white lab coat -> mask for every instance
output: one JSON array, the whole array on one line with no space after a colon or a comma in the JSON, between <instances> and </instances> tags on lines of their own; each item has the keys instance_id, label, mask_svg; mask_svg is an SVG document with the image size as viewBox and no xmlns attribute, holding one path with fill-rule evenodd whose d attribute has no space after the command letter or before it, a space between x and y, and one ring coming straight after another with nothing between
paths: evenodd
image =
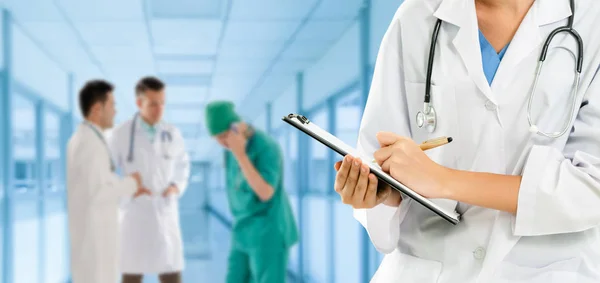
<instances>
[{"instance_id":1,"label":"white lab coat","mask_svg":"<svg viewBox=\"0 0 600 283\"><path fill-rule=\"evenodd\" d=\"M135 143L133 147L133 162L129 162L128 158L130 145L132 119L118 126L113 130L109 139L109 145L118 168L126 175L136 171L141 174L143 185L152 192L153 196L144 196L134 199L124 199L122 206L122 222L121 237L123 245L121 252L121 271L128 274L163 273L182 271L184 267L184 256L179 219L178 200L187 187L190 170L190 161L184 145L184 141L180 131L173 126L163 122L157 124L156 136L152 145L138 118L135 122ZM180 192L179 196L175 195L166 198L162 196L163 191L168 188L170 184L176 184ZM161 139L161 134L164 130L171 134L171 141Z\"/></svg>"},{"instance_id":2,"label":"white lab coat","mask_svg":"<svg viewBox=\"0 0 600 283\"><path fill-rule=\"evenodd\" d=\"M120 198L133 195L137 189L136 181L130 177L121 179L111 171L110 155L107 146L93 130L87 125L80 125L68 143L67 156L67 188L70 241L71 271L73 283L105 283L116 282L119 274L118 265L119 253L119 226L118 219Z\"/></svg>"},{"instance_id":3,"label":"white lab coat","mask_svg":"<svg viewBox=\"0 0 600 283\"><path fill-rule=\"evenodd\" d=\"M576 97L578 109L573 127L569 134L557 139L545 138L528 131L527 102L542 45L550 31L565 24L571 12L568 0L536 0L510 44L491 85L487 81L483 72L474 0L407 0L398 9L380 47L370 93L361 125L358 144L361 154L368 156L380 147L375 137L378 131L389 131L412 138L417 142L440 136L451 136L455 140L450 144L426 152L437 163L456 169L523 176L518 198L517 215L445 200L435 200L441 205L455 209L462 214L462 221L456 226L451 225L410 199L404 199L398 209L381 205L371 209L355 211L355 216L367 230L371 240L378 250L387 254L372 280L376 282L462 283L467 282L491 283L496 282L600 282L600 123L600 78L595 78L600 62L600 37L598 31L600 4L593 0L576 0L575 28L584 40L584 62L580 86ZM559 130L568 118L571 88L574 77L576 42L563 32L553 40L540 80L532 109L532 116L542 130L550 132ZM423 108L427 62L433 27L438 18L443 20L437 46L432 81L432 103L437 111L438 129L432 134L416 126L416 113Z\"/></svg>"}]
</instances>

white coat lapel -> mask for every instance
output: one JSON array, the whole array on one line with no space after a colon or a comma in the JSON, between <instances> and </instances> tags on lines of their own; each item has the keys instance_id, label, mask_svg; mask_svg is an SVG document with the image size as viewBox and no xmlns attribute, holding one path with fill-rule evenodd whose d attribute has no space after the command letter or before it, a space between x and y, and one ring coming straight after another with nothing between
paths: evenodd
<instances>
[{"instance_id":1,"label":"white coat lapel","mask_svg":"<svg viewBox=\"0 0 600 283\"><path fill-rule=\"evenodd\" d=\"M517 65L534 51L538 51L542 43L542 39L539 27L536 20L535 5L534 5L527 14L510 42L505 54L498 68L492 84L494 86L507 82L514 76L514 70Z\"/></svg>"},{"instance_id":2,"label":"white coat lapel","mask_svg":"<svg viewBox=\"0 0 600 283\"><path fill-rule=\"evenodd\" d=\"M541 26L563 20L571 15L569 1L565 0L558 1L540 0L535 1L531 12L527 15L518 31L501 64L494 80L502 80L502 76L507 76L516 65L534 50L541 50L539 47L545 39L541 35L539 28ZM501 213L499 212L496 217L488 247L489 247L482 272L482 276L491 276L492 272L511 250L521 237L514 236L512 232L512 227L515 217L507 213ZM521 172L512 172L512 174L518 174Z\"/></svg>"},{"instance_id":3,"label":"white coat lapel","mask_svg":"<svg viewBox=\"0 0 600 283\"><path fill-rule=\"evenodd\" d=\"M492 102L496 103L489 85L483 71L481 52L479 42L479 37L477 20L474 2L473 0L443 0L438 9L434 12L434 16L442 20L446 24L452 24L460 27L452 42L468 72L469 76L481 92Z\"/></svg>"},{"instance_id":4,"label":"white coat lapel","mask_svg":"<svg viewBox=\"0 0 600 283\"><path fill-rule=\"evenodd\" d=\"M514 69L526 58L533 52L537 52L536 57L539 61L539 53L545 40L542 35L541 26L559 21L564 19L571 15L571 13L568 0L551 1L543 0L539 0L534 2L530 10L525 17L514 36L509 45L505 55L500 64L494 79L493 87L498 83L502 84L509 81L514 74Z\"/></svg>"},{"instance_id":5,"label":"white coat lapel","mask_svg":"<svg viewBox=\"0 0 600 283\"><path fill-rule=\"evenodd\" d=\"M164 149L163 147L168 143L168 138L163 135L165 129L162 123L163 122L159 122L155 124L155 128L156 130L155 134L153 147L155 154L158 154L165 150Z\"/></svg>"}]
</instances>

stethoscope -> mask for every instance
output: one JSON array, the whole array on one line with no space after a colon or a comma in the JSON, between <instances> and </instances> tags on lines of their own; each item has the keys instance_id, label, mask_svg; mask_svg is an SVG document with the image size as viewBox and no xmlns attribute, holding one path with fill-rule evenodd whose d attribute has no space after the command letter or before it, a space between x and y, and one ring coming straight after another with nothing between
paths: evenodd
<instances>
[{"instance_id":1,"label":"stethoscope","mask_svg":"<svg viewBox=\"0 0 600 283\"><path fill-rule=\"evenodd\" d=\"M134 159L134 149L136 129L136 123L138 118L139 120L139 114L136 113L132 122L131 128L130 131L130 138L129 149L127 158L128 162L132 163ZM172 142L172 137L171 133L168 132L163 130L160 134L160 138L162 143L164 144L168 142ZM164 151L164 158L166 159L170 159L170 157L166 152L166 150L162 150Z\"/></svg>"},{"instance_id":2,"label":"stethoscope","mask_svg":"<svg viewBox=\"0 0 600 283\"><path fill-rule=\"evenodd\" d=\"M107 152L110 152L110 150L102 133L93 125L88 121L84 121L83 124L90 128L101 141L102 141L106 148ZM115 172L116 168L115 164L112 158L108 158L110 159L110 166L111 172Z\"/></svg>"},{"instance_id":3,"label":"stethoscope","mask_svg":"<svg viewBox=\"0 0 600 283\"><path fill-rule=\"evenodd\" d=\"M529 94L527 112L527 116L530 127L530 132L551 138L557 138L563 135L567 132L575 117L576 105L576 94L578 89L583 62L583 42L577 31L573 29L574 11L574 0L570 0L570 4L572 13L568 20L568 25L557 28L551 32L544 43L538 63L532 90ZM562 32L566 32L573 36L576 40L578 45L578 54L576 62L576 66L575 83L572 89L571 113L569 120L565 124L560 132L547 133L540 130L536 124L532 121L531 112L532 101L535 95L535 92L549 46L554 36ZM423 111L418 112L416 118L416 123L419 128L425 127L429 133L433 133L437 125L437 120L435 108L430 104L431 98L431 82L433 63L437 39L442 22L439 18L435 25L433 32L428 61L425 94Z\"/></svg>"}]
</instances>

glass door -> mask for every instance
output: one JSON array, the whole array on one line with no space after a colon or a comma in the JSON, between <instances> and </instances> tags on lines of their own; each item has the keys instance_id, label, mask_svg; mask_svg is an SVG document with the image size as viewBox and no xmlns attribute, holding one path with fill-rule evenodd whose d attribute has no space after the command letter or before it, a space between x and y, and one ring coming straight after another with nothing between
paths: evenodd
<instances>
[{"instance_id":1,"label":"glass door","mask_svg":"<svg viewBox=\"0 0 600 283\"><path fill-rule=\"evenodd\" d=\"M61 116L55 112L47 111L43 114L44 120L44 137L43 141L44 145L44 155L43 162L45 169L43 196L44 198L42 221L44 227L43 248L43 282L49 283L56 282L64 282L67 277L68 263L67 251L68 227L66 205L66 187L64 177L64 165L62 161L60 144L61 138Z\"/></svg>"},{"instance_id":2,"label":"glass door","mask_svg":"<svg viewBox=\"0 0 600 283\"><path fill-rule=\"evenodd\" d=\"M8 193L13 224L13 241L11 246L6 248L12 248L12 258L7 259L12 267L14 282L39 282L40 235L41 230L39 204L42 200L39 193L36 142L36 105L17 93L13 95L12 108L12 137L14 157L14 182L14 186Z\"/></svg>"},{"instance_id":3,"label":"glass door","mask_svg":"<svg viewBox=\"0 0 600 283\"><path fill-rule=\"evenodd\" d=\"M304 251L304 277L307 282L325 282L329 279L330 265L333 263L329 261L328 234L329 234L328 223L329 215L331 211L328 207L328 202L329 191L334 189L329 184L328 178L329 174L328 167L333 165L329 164L328 152L329 150L326 146L313 139L309 139L309 167L308 190L303 199L304 213L304 227L301 227L301 232ZM328 130L329 114L326 107L324 107L308 115L311 119L313 123L324 129Z\"/></svg>"},{"instance_id":4,"label":"glass door","mask_svg":"<svg viewBox=\"0 0 600 283\"><path fill-rule=\"evenodd\" d=\"M335 220L335 253L334 257L336 262L335 277L335 282L341 282L348 283L360 281L362 259L361 261L361 239L360 234L364 228L353 218L353 209L349 206L340 202L338 196L335 206L334 216ZM353 92L337 101L335 106L336 110L336 136L349 145L355 147L357 143L358 132L362 110L360 106L360 92Z\"/></svg>"},{"instance_id":5,"label":"glass door","mask_svg":"<svg viewBox=\"0 0 600 283\"><path fill-rule=\"evenodd\" d=\"M208 261L211 257L211 252L209 222L209 217L208 212L205 208L208 194L210 164L206 162L192 162L191 167L191 172L188 187L180 199L180 217L183 243L186 260L186 268L184 274L184 281L195 281L207 277L210 272Z\"/></svg>"}]
</instances>

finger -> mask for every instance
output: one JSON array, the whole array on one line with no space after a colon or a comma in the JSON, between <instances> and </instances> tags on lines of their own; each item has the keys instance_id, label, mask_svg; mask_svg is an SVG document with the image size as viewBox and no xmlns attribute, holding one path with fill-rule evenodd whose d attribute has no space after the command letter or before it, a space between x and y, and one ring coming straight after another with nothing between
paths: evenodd
<instances>
[{"instance_id":1,"label":"finger","mask_svg":"<svg viewBox=\"0 0 600 283\"><path fill-rule=\"evenodd\" d=\"M380 166L388 159L391 157L394 151L394 148L390 146L387 146L375 151L374 156L374 158Z\"/></svg>"},{"instance_id":2,"label":"finger","mask_svg":"<svg viewBox=\"0 0 600 283\"><path fill-rule=\"evenodd\" d=\"M378 133L377 133L376 137L381 147L383 147L391 145L395 143L399 140L403 139L403 137L390 132L380 132Z\"/></svg>"},{"instance_id":3,"label":"finger","mask_svg":"<svg viewBox=\"0 0 600 283\"><path fill-rule=\"evenodd\" d=\"M336 192L341 193L346 183L348 176L352 163L352 157L350 156L346 156L343 161L340 168L337 173L334 187Z\"/></svg>"},{"instance_id":4,"label":"finger","mask_svg":"<svg viewBox=\"0 0 600 283\"><path fill-rule=\"evenodd\" d=\"M369 169L367 165L363 164L362 164L360 168L360 170L358 182L355 190L353 195L353 199L355 204L359 203L362 204L364 203L365 195L369 181Z\"/></svg>"},{"instance_id":5,"label":"finger","mask_svg":"<svg viewBox=\"0 0 600 283\"><path fill-rule=\"evenodd\" d=\"M368 179L368 185L365 194L364 203L365 201L365 207L373 207L377 204L376 201L377 197L378 181L377 177L373 174L369 174Z\"/></svg>"},{"instance_id":6,"label":"finger","mask_svg":"<svg viewBox=\"0 0 600 283\"><path fill-rule=\"evenodd\" d=\"M342 201L345 203L351 201L357 184L360 170L361 163L360 159L356 158L352 163L352 166L348 174L348 179L347 177L346 183L342 191Z\"/></svg>"},{"instance_id":7,"label":"finger","mask_svg":"<svg viewBox=\"0 0 600 283\"><path fill-rule=\"evenodd\" d=\"M390 158L388 158L380 165L381 169L386 173L390 174L390 169L392 165L393 162L392 161Z\"/></svg>"}]
</instances>

